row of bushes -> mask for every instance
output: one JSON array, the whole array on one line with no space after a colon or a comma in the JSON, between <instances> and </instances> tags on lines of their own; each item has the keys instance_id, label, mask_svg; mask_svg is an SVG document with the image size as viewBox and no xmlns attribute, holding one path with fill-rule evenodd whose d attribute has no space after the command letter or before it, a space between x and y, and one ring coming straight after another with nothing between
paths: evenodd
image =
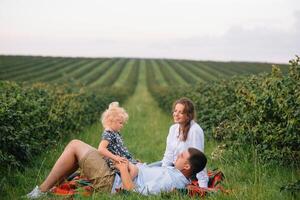
<instances>
[{"instance_id":1,"label":"row of bushes","mask_svg":"<svg viewBox=\"0 0 300 200\"><path fill-rule=\"evenodd\" d=\"M299 166L300 156L300 77L299 56L294 60L290 61L291 65L288 75L283 75L278 67L273 67L272 72L267 74L253 75L245 77L236 77L230 80L222 80L198 85L194 87L186 88L164 88L157 86L149 85L150 90L161 107L169 113L174 100L182 96L186 96L192 99L195 103L198 111L197 114L198 120L206 133L218 140L226 143L231 147L236 148L237 146L248 148L248 145L254 145L262 159L266 161L273 161L285 164L295 163Z\"/></svg>"},{"instance_id":2,"label":"row of bushes","mask_svg":"<svg viewBox=\"0 0 300 200\"><path fill-rule=\"evenodd\" d=\"M128 95L128 91L116 88L112 89L103 89L91 91L84 88L64 85L56 86L39 83L31 85L26 85L5 81L0 81L0 131L1 135L0 140L0 153L1 171L11 168L20 167L34 156L55 143L66 134L79 131L83 128L99 120L100 114L107 106L110 102L115 101L123 102Z\"/></svg>"}]
</instances>

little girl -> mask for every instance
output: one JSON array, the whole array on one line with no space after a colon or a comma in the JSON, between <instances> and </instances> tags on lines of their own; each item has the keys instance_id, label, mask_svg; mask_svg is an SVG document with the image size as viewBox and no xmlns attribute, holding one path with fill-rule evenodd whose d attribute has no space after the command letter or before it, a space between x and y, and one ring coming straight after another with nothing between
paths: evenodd
<instances>
[{"instance_id":1,"label":"little girl","mask_svg":"<svg viewBox=\"0 0 300 200\"><path fill-rule=\"evenodd\" d=\"M128 115L124 108L120 107L119 106L118 102L112 102L107 110L103 113L101 118L102 124L104 128L104 132L102 134L102 139L99 145L98 149L100 153L104 156L107 163L110 168L117 173L119 173L117 169L114 166L114 162L125 162L127 158L129 162L128 170L132 179L136 177L138 173L138 168L134 165L138 163L133 157L125 146L124 146L120 131L128 119Z\"/></svg>"}]
</instances>

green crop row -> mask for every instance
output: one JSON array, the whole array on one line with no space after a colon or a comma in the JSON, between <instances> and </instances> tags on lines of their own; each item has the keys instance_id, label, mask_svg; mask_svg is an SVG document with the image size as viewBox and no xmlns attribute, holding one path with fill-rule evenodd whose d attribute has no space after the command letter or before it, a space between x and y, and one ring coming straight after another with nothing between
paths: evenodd
<instances>
[{"instance_id":1,"label":"green crop row","mask_svg":"<svg viewBox=\"0 0 300 200\"><path fill-rule=\"evenodd\" d=\"M135 61L130 72L129 73L129 74L125 82L126 82L126 85L128 89L127 88L127 92L130 96L131 95L133 94L138 83L139 73L140 70L139 63L138 61Z\"/></svg>"},{"instance_id":2,"label":"green crop row","mask_svg":"<svg viewBox=\"0 0 300 200\"><path fill-rule=\"evenodd\" d=\"M216 80L218 77L214 74L207 71L201 67L197 66L191 62L185 61L181 61L180 64L185 67L186 70L188 70L196 76L201 80L206 81Z\"/></svg>"},{"instance_id":3,"label":"green crop row","mask_svg":"<svg viewBox=\"0 0 300 200\"><path fill-rule=\"evenodd\" d=\"M159 65L160 72L163 76L165 81L166 81L168 85L174 85L178 84L177 81L174 76L171 75L171 72L169 66L164 65L162 61L163 60L155 60L154 64L155 63L158 67Z\"/></svg>"},{"instance_id":4,"label":"green crop row","mask_svg":"<svg viewBox=\"0 0 300 200\"><path fill-rule=\"evenodd\" d=\"M102 63L101 64L101 65L95 67L94 70L90 71L89 73L84 76L80 77L80 79L79 80L84 82L86 85L90 85L97 81L100 78L110 69L110 67L114 65L120 59L110 59Z\"/></svg>"},{"instance_id":5,"label":"green crop row","mask_svg":"<svg viewBox=\"0 0 300 200\"><path fill-rule=\"evenodd\" d=\"M116 92L122 95L124 99L125 99L132 95L134 92L138 83L138 81L140 70L139 62L137 61L135 61L125 81L125 84L121 85L111 86L106 87L106 90L108 90L108 92ZM90 88L90 90L93 90L95 88ZM124 65L123 67L125 67ZM102 88L102 85L101 86Z\"/></svg>"},{"instance_id":6,"label":"green crop row","mask_svg":"<svg viewBox=\"0 0 300 200\"><path fill-rule=\"evenodd\" d=\"M71 80L71 74L79 69L84 67L86 63L90 62L92 62L86 59L81 59L71 63L70 65L66 65L56 70L53 68L49 71L43 74L41 72L41 77L37 78L39 79L31 80L31 82L38 82L36 81L45 82L49 82L54 81L58 84L58 80L61 79L65 78L67 75ZM45 75L46 74L48 75Z\"/></svg>"},{"instance_id":7,"label":"green crop row","mask_svg":"<svg viewBox=\"0 0 300 200\"><path fill-rule=\"evenodd\" d=\"M63 81L78 80L82 77L84 76L94 69L101 66L101 64L105 62L107 60L105 59L96 59L92 60L88 59L81 65L81 67L76 70L66 73L67 72L62 73L65 75L60 77L63 77L59 80L55 79L52 79L53 82L59 81Z\"/></svg>"},{"instance_id":8,"label":"green crop row","mask_svg":"<svg viewBox=\"0 0 300 200\"><path fill-rule=\"evenodd\" d=\"M96 59L92 60L88 59L84 64L82 64L80 68L69 73L62 73L57 79L53 79L50 81L54 83L61 82L73 82L86 83L90 74L94 74L98 75L98 72L95 72L96 69L101 68L102 70L102 64L108 61L105 59Z\"/></svg>"},{"instance_id":9,"label":"green crop row","mask_svg":"<svg viewBox=\"0 0 300 200\"><path fill-rule=\"evenodd\" d=\"M16 71L24 69L32 66L33 65L40 64L44 62L47 62L54 59L55 58L46 57L42 57L24 56L0 56L0 72L4 74L8 74L14 71Z\"/></svg>"},{"instance_id":10,"label":"green crop row","mask_svg":"<svg viewBox=\"0 0 300 200\"><path fill-rule=\"evenodd\" d=\"M61 61L54 64L48 65L44 67L37 70L36 70L22 74L21 76L15 77L13 79L18 82L20 81L24 81L37 82L44 77L46 77L55 72L68 66L73 66L71 65L78 62L78 61L74 59L66 59L68 60Z\"/></svg>"},{"instance_id":11,"label":"green crop row","mask_svg":"<svg viewBox=\"0 0 300 200\"><path fill-rule=\"evenodd\" d=\"M117 80L121 74L125 67L127 62L128 62L128 59L123 59L119 61L121 62L115 63L114 68L112 68L112 70L108 72L102 81L99 85L101 85L103 87L107 87L113 85Z\"/></svg>"},{"instance_id":12,"label":"green crop row","mask_svg":"<svg viewBox=\"0 0 300 200\"><path fill-rule=\"evenodd\" d=\"M115 101L123 102L126 97L126 93L117 89L111 90L107 89L92 91L85 88L63 85L50 85L39 83L31 85L21 85L14 82L0 81L0 130L1 134L0 141L1 145L0 150L1 172L10 168L21 167L25 163L44 150L48 147L55 144L60 139L70 133L76 132L100 119L100 114L107 106L110 102Z\"/></svg>"},{"instance_id":13,"label":"green crop row","mask_svg":"<svg viewBox=\"0 0 300 200\"><path fill-rule=\"evenodd\" d=\"M185 95L196 103L198 121L204 129L207 136L212 137L227 144L230 148L255 146L254 147L265 161L274 161L284 164L299 163L300 159L300 77L299 56L296 59L291 61L292 66L290 68L288 74L284 75L278 67L273 67L272 72L256 75L237 77L227 80L222 80L206 83L202 83L194 87L161 87L157 85L149 80L148 85L149 89L161 107L167 112L171 112L171 106L174 100ZM147 76L151 77L151 71L147 71Z\"/></svg>"},{"instance_id":14,"label":"green crop row","mask_svg":"<svg viewBox=\"0 0 300 200\"><path fill-rule=\"evenodd\" d=\"M10 72L4 73L1 77L2 80L7 80L7 79L11 80L15 80L19 78L17 77L21 77L25 75L30 75L30 74L45 68L47 68L57 64L61 62L67 62L68 58L58 58L56 59L49 59L48 61L42 62L34 62L29 65L30 66L25 65L23 68L16 70L14 70Z\"/></svg>"},{"instance_id":15,"label":"green crop row","mask_svg":"<svg viewBox=\"0 0 300 200\"><path fill-rule=\"evenodd\" d=\"M183 80L185 80L186 83L190 84L194 84L200 81L201 80L197 77L183 66L178 62L173 60L167 60L166 62L168 63Z\"/></svg>"},{"instance_id":16,"label":"green crop row","mask_svg":"<svg viewBox=\"0 0 300 200\"><path fill-rule=\"evenodd\" d=\"M116 78L118 78L124 68L121 65L129 59L124 58L86 58L54 57L24 56L0 56L0 80L6 80L35 82L39 81L46 82L69 82L73 83L79 82L86 85L95 86L111 85ZM248 74L262 72L270 72L271 68L271 63L230 62L199 61L187 60L155 59L151 59L146 61L152 62L156 72L159 72L160 82L165 82L169 85L181 85L194 84L199 81L207 81L216 80L220 78L228 78L233 75ZM284 65L280 65L281 69L285 72L287 67ZM138 59L130 59L132 61L138 61ZM109 76L113 78L109 80ZM111 75L114 74L114 79Z\"/></svg>"}]
</instances>

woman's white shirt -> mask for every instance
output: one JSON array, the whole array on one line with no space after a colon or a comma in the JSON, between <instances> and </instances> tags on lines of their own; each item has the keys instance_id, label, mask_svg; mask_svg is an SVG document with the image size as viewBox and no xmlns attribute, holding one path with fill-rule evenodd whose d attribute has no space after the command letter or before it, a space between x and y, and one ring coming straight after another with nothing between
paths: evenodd
<instances>
[{"instance_id":1,"label":"woman's white shirt","mask_svg":"<svg viewBox=\"0 0 300 200\"><path fill-rule=\"evenodd\" d=\"M170 127L169 132L167 139L167 141L165 153L162 162L162 166L167 166L171 165L176 161L177 155L186 150L190 147L193 147L198 149L203 152L204 152L204 134L202 128L195 121L191 121L191 126L189 131L188 134L187 140L185 141L180 140L179 124L175 124ZM197 174L198 182L200 187L207 187L208 179L206 168Z\"/></svg>"}]
</instances>

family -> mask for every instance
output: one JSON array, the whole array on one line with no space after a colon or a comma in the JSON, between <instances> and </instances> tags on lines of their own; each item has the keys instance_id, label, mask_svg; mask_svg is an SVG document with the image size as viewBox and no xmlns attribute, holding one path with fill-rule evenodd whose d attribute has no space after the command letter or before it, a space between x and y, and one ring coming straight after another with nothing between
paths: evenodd
<instances>
[{"instance_id":1,"label":"family","mask_svg":"<svg viewBox=\"0 0 300 200\"><path fill-rule=\"evenodd\" d=\"M102 134L102 138L97 149L79 140L72 140L66 147L54 165L48 176L41 185L35 187L31 192L26 195L29 199L35 199L44 196L56 184L64 180L71 174L80 168L81 173L86 177L91 180L94 189L99 192L109 192L114 193L119 189L131 190L145 195L171 191L175 189L185 188L191 179L197 178L200 187L207 187L208 179L207 173L205 167L207 160L204 154L204 134L202 129L195 121L195 110L193 102L187 98L180 98L173 103L173 116L174 124L170 127L167 139L166 149L162 160L154 163L149 164L141 163L135 159L124 145L120 132L124 125L128 119L128 115L124 108L120 107L118 103L114 102L110 104L108 109L103 113L101 119L104 130Z\"/></svg>"}]
</instances>

